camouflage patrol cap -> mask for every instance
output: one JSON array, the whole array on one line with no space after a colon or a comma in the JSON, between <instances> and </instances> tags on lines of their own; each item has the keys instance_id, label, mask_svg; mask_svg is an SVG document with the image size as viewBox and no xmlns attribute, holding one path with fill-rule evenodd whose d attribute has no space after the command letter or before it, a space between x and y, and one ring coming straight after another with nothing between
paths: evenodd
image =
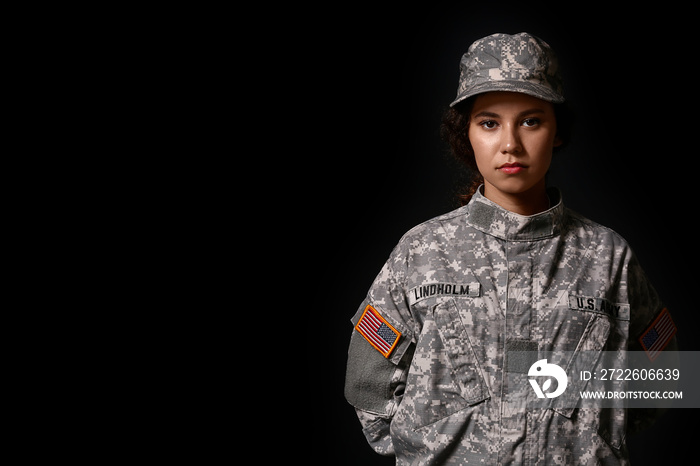
<instances>
[{"instance_id":1,"label":"camouflage patrol cap","mask_svg":"<svg viewBox=\"0 0 700 466\"><path fill-rule=\"evenodd\" d=\"M475 41L461 58L460 65L460 77L457 98L451 103L450 107L474 95L492 91L507 91L524 93L554 103L564 103L562 92L562 80L559 73L556 55L546 42L530 34L524 32L513 35L497 33Z\"/></svg>"}]
</instances>

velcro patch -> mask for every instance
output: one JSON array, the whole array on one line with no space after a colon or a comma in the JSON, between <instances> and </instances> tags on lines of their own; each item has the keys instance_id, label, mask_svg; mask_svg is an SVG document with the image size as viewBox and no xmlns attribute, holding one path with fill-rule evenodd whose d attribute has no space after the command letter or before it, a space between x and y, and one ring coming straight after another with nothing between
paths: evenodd
<instances>
[{"instance_id":1,"label":"velcro patch","mask_svg":"<svg viewBox=\"0 0 700 466\"><path fill-rule=\"evenodd\" d=\"M391 353L396 346L401 336L401 332L397 330L384 319L375 308L368 304L355 328L365 339L385 357L388 358Z\"/></svg>"},{"instance_id":2,"label":"velcro patch","mask_svg":"<svg viewBox=\"0 0 700 466\"><path fill-rule=\"evenodd\" d=\"M616 319L625 320L630 320L630 308L629 304L624 304L614 303L604 298L603 298L569 295L569 309L576 310L587 311L606 314Z\"/></svg>"},{"instance_id":3,"label":"velcro patch","mask_svg":"<svg viewBox=\"0 0 700 466\"><path fill-rule=\"evenodd\" d=\"M458 297L462 296L479 297L481 289L480 283L434 283L422 285L412 288L408 293L408 299L409 305L413 305L419 301L428 298L436 296L443 296Z\"/></svg>"},{"instance_id":4,"label":"velcro patch","mask_svg":"<svg viewBox=\"0 0 700 466\"><path fill-rule=\"evenodd\" d=\"M656 319L652 323L648 329L638 338L640 342L650 360L653 361L659 354L670 342L677 330L668 310L664 308Z\"/></svg>"}]
</instances>

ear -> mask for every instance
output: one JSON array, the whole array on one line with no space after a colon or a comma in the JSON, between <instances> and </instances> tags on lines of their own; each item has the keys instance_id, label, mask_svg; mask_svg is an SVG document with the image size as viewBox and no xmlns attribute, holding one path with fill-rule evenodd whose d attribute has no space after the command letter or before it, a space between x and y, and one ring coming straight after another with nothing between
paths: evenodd
<instances>
[{"instance_id":1,"label":"ear","mask_svg":"<svg viewBox=\"0 0 700 466\"><path fill-rule=\"evenodd\" d=\"M553 147L558 147L562 145L563 144L563 140L558 136L555 136L553 143Z\"/></svg>"}]
</instances>

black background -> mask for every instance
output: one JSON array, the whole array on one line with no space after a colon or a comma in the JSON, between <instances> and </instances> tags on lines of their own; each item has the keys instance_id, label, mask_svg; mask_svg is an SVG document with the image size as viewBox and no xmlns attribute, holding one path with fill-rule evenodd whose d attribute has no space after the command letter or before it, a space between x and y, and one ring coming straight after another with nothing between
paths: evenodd
<instances>
[{"instance_id":1,"label":"black background","mask_svg":"<svg viewBox=\"0 0 700 466\"><path fill-rule=\"evenodd\" d=\"M462 173L438 135L441 115L456 94L460 57L474 40L496 32L531 32L548 42L558 54L564 77L564 92L576 115L573 139L567 148L555 155L548 177L548 185L560 187L566 206L620 233L628 241L676 322L681 350L700 350L696 298L698 293L697 264L696 186L700 181L700 113L698 109L696 44L684 19L694 17L694 13L657 7L607 10L605 5L581 4L433 2L427 5L373 8L350 7L320 16L311 36L314 71L307 77L318 98L317 119L308 122L309 142L317 147L305 188L313 213L306 230L314 242L308 285L319 291L309 304L323 316L324 339L330 344L322 350L310 343L308 350L315 414L313 452L336 465L393 465L393 459L377 456L367 445L352 407L344 401L343 390L351 318L398 239L411 227L459 206L455 193ZM694 410L671 409L653 428L628 440L633 465L674 464L696 456L691 432L697 432Z\"/></svg>"}]
</instances>

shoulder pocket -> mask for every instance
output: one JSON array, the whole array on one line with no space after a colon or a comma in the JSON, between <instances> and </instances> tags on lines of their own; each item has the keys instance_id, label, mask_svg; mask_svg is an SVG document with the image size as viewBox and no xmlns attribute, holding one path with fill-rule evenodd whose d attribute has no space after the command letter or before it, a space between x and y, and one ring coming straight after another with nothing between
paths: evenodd
<instances>
[{"instance_id":1,"label":"shoulder pocket","mask_svg":"<svg viewBox=\"0 0 700 466\"><path fill-rule=\"evenodd\" d=\"M461 390L463 398L471 405L478 403L490 397L484 380L479 362L474 352L465 327L454 299L451 299L435 306L434 311L434 317L440 336L451 366L451 375Z\"/></svg>"},{"instance_id":2,"label":"shoulder pocket","mask_svg":"<svg viewBox=\"0 0 700 466\"><path fill-rule=\"evenodd\" d=\"M385 313L383 315L365 300L351 321L354 327L351 338L346 371L345 396L349 403L359 409L372 413L383 415L390 415L390 403L394 398L393 380L396 373L402 370L399 366L404 355L410 359L411 333L407 328Z\"/></svg>"}]
</instances>

